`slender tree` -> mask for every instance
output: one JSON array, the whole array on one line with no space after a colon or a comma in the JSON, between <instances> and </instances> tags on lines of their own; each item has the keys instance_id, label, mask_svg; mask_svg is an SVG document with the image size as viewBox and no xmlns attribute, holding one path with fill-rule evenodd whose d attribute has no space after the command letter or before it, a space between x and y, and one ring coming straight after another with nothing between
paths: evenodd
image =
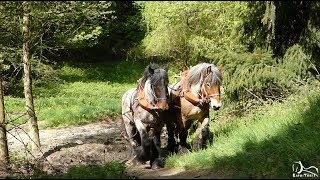
<instances>
[{"instance_id":1,"label":"slender tree","mask_svg":"<svg viewBox=\"0 0 320 180\"><path fill-rule=\"evenodd\" d=\"M30 41L30 20L29 18L31 9L30 2L24 0L23 5L23 9L24 13L23 18L23 53L24 75L24 79L23 77L24 85L24 93L26 101L26 107L28 118L29 127L29 131L31 139L31 146L33 151L36 151L39 147L40 149L40 142L39 131L38 127L36 114L34 108L32 90L31 70L30 57L30 49L29 45Z\"/></svg>"},{"instance_id":2,"label":"slender tree","mask_svg":"<svg viewBox=\"0 0 320 180\"><path fill-rule=\"evenodd\" d=\"M6 169L8 164L9 164L9 158L7 141L5 123L5 117L4 104L4 100L2 82L2 75L0 78L0 163L2 168Z\"/></svg>"}]
</instances>

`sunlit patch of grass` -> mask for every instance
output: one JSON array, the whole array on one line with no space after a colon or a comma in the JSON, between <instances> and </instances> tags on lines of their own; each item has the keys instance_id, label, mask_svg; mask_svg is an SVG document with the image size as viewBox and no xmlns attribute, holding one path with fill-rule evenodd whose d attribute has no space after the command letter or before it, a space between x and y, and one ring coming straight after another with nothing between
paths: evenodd
<instances>
[{"instance_id":1,"label":"sunlit patch of grass","mask_svg":"<svg viewBox=\"0 0 320 180\"><path fill-rule=\"evenodd\" d=\"M58 75L62 81L45 84L33 87L35 110L39 121L44 121L40 127L41 128L83 124L96 121L99 117L104 115L111 116L121 113L121 97L128 89L137 87L137 81L142 75L147 63L124 61L123 62L111 64L83 64L65 65L58 69ZM25 102L24 98L20 98L5 96L5 102L6 112L10 115L25 112ZM17 120L12 116L16 123L23 123L27 121L27 117L23 116ZM170 69L169 74L170 81L173 81L173 73Z\"/></svg>"},{"instance_id":2,"label":"sunlit patch of grass","mask_svg":"<svg viewBox=\"0 0 320 180\"><path fill-rule=\"evenodd\" d=\"M142 75L147 63L124 61L124 62L111 64L87 64L65 65L58 69L58 75L62 81L60 81L33 87L35 110L39 121L44 121L40 127L41 128L83 124L96 121L99 117L104 115L111 116L121 113L121 97L128 89L137 87L137 81ZM22 98L14 98L6 95L5 102L6 111L8 114L25 113L25 100ZM27 117L24 116L14 121L17 123L23 123L27 121ZM169 77L172 82L173 80L173 72L169 70Z\"/></svg>"},{"instance_id":3,"label":"sunlit patch of grass","mask_svg":"<svg viewBox=\"0 0 320 180\"><path fill-rule=\"evenodd\" d=\"M45 121L45 127L53 127L63 125L81 124L95 121L98 116L103 115L113 115L121 112L121 96L126 90L135 86L135 84L111 84L103 82L89 83L76 82L72 83L68 83L59 85L60 92L52 96L49 94L45 96L39 96L34 99L35 107L37 115L39 121ZM25 103L23 98L13 98L7 97L5 105L8 113L25 112L24 105ZM22 117L19 121L26 121L26 117Z\"/></svg>"},{"instance_id":4,"label":"sunlit patch of grass","mask_svg":"<svg viewBox=\"0 0 320 180\"><path fill-rule=\"evenodd\" d=\"M136 82L142 74L145 67L138 63L122 62L122 63L110 65L111 64L81 64L76 66L70 65L63 66L58 72L63 81L57 83L47 84L37 87L33 87L34 97L34 103L37 117L39 121L44 121L43 125L39 128L73 125L77 125L96 121L98 117L103 115L112 116L121 112L121 96L129 89L137 86ZM15 123L23 123L27 121L27 117L23 116L16 120L14 114L25 113L25 102L24 98L17 98L6 96L5 101L6 113L11 116Z\"/></svg>"}]
</instances>

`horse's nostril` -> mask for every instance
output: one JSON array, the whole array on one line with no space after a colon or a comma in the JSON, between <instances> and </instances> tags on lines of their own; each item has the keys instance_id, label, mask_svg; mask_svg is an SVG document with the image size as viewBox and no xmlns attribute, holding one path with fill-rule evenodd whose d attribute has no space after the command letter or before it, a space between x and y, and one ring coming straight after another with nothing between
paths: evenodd
<instances>
[{"instance_id":1,"label":"horse's nostril","mask_svg":"<svg viewBox=\"0 0 320 180\"><path fill-rule=\"evenodd\" d=\"M217 111L218 110L220 109L220 106L214 106L213 109Z\"/></svg>"}]
</instances>

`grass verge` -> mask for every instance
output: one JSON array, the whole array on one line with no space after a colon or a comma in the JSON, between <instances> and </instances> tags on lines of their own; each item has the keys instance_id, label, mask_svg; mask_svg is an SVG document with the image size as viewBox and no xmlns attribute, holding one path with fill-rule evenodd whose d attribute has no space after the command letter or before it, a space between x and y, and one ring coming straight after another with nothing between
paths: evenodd
<instances>
[{"instance_id":1,"label":"grass verge","mask_svg":"<svg viewBox=\"0 0 320 180\"><path fill-rule=\"evenodd\" d=\"M220 123L219 120L211 124L211 129L214 133L214 142L206 149L184 155L178 155L170 156L166 162L168 167L172 167L188 169L201 168L211 168L214 170L224 170L228 172L232 178L292 178L292 166L294 162L301 161L305 167L313 166L320 167L320 101L319 88L310 89L303 87L299 94L294 95L287 99L285 103L276 103L254 112L245 117L237 117L224 123Z\"/></svg>"}]
</instances>

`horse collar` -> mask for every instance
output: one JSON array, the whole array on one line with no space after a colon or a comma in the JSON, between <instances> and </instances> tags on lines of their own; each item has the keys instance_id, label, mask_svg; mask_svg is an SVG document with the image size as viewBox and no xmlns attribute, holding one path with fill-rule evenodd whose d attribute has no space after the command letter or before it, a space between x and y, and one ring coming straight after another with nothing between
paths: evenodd
<instances>
[{"instance_id":1,"label":"horse collar","mask_svg":"<svg viewBox=\"0 0 320 180\"><path fill-rule=\"evenodd\" d=\"M148 110L155 110L160 108L156 105L158 104L153 105L149 102L147 100L145 97L145 92L143 87L141 83L141 80L143 79L139 79L138 82L138 96L137 98L139 105Z\"/></svg>"},{"instance_id":2,"label":"horse collar","mask_svg":"<svg viewBox=\"0 0 320 180\"><path fill-rule=\"evenodd\" d=\"M182 87L181 96L182 96L190 102L194 104L198 104L207 103L209 102L209 99L206 97L204 97L200 95L201 97L202 98L197 98L197 97L193 95L189 88L187 87L188 81L188 77L189 71L187 70L183 72Z\"/></svg>"}]
</instances>

